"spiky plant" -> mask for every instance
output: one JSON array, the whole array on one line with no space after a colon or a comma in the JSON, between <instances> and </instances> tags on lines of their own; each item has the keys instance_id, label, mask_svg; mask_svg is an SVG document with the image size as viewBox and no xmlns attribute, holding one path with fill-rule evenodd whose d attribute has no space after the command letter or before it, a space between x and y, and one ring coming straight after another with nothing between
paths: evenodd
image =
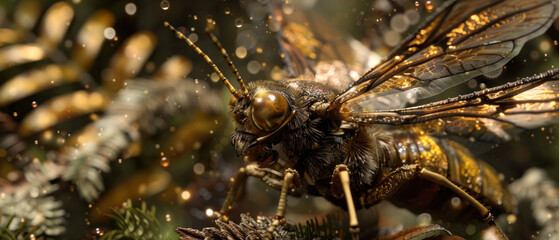
<instances>
[{"instance_id":1,"label":"spiky plant","mask_svg":"<svg viewBox=\"0 0 559 240\"><path fill-rule=\"evenodd\" d=\"M117 229L112 230L103 235L100 239L103 240L131 239L138 240L166 240L177 239L177 234L172 231L172 227L168 224L163 224L157 219L155 206L153 206L148 210L147 205L144 201L140 208L133 207L130 200L123 204L123 206L119 209L113 209L113 213L108 215L110 217L114 220L117 226Z\"/></svg>"},{"instance_id":2,"label":"spiky plant","mask_svg":"<svg viewBox=\"0 0 559 240\"><path fill-rule=\"evenodd\" d=\"M0 239L10 240L33 239L45 239L41 236L36 236L36 231L38 227L34 227L28 230L27 229L27 224L28 220L24 219L21 219L19 224L15 219L15 215L11 215L10 217L6 218L0 216ZM13 228L14 224L18 228Z\"/></svg>"},{"instance_id":3,"label":"spiky plant","mask_svg":"<svg viewBox=\"0 0 559 240\"><path fill-rule=\"evenodd\" d=\"M0 216L30 219L25 229L36 227L39 234L60 235L65 232L65 212L61 201L55 198L54 192L59 190L61 181L73 191L74 187L87 202L95 201L105 188L102 174L111 171L110 161L120 158L134 141L139 141L165 127L176 114L189 110L200 110L206 114L212 114L222 104L209 104L213 101L218 102L216 95L203 85L183 80L190 72L191 63L181 56L170 56L162 62L153 60L150 71L143 69L157 45L156 35L148 31L140 31L108 39L104 31L112 28L116 20L115 13L105 10L97 10L85 18L77 15L76 2L45 2L37 0L25 0L12 3L0 3L0 23L3 33L0 37L0 111L0 173L9 180L0 182ZM97 54L108 45L110 60L100 62ZM92 69L96 65L104 70L98 78ZM138 81L137 74L145 72L146 77ZM11 230L18 227L12 223Z\"/></svg>"}]
</instances>

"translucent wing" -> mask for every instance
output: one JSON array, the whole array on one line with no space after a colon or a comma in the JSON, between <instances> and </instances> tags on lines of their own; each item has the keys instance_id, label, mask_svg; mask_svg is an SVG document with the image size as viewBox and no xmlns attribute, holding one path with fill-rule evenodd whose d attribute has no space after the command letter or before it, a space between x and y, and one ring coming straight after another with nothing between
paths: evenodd
<instances>
[{"instance_id":1,"label":"translucent wing","mask_svg":"<svg viewBox=\"0 0 559 240\"><path fill-rule=\"evenodd\" d=\"M516 0L499 1L495 0L468 0L466 1L452 1L447 3L421 28L385 59L383 63L373 68L346 90L332 101L328 110L337 109L341 104L366 94L385 95L397 93L411 94L419 98L425 98L439 93L448 88L484 73L489 72L501 67L518 53L526 41L539 35L546 31L558 14L557 7L557 0L536 0L532 1Z\"/></svg>"},{"instance_id":2,"label":"translucent wing","mask_svg":"<svg viewBox=\"0 0 559 240\"><path fill-rule=\"evenodd\" d=\"M441 133L473 138L491 142L505 140L509 140L512 132L521 129L529 129L550 124L559 123L559 69L554 69L545 73L515 81L500 86L479 91L466 95L415 107L384 111L354 113L350 113L346 120L351 122L400 125L404 124L424 132Z\"/></svg>"},{"instance_id":3,"label":"translucent wing","mask_svg":"<svg viewBox=\"0 0 559 240\"><path fill-rule=\"evenodd\" d=\"M279 44L289 77L316 81L332 87L340 91L346 89L368 69L380 61L380 57L372 52L356 40L348 37L347 33L339 31L313 11L305 11L304 7L290 2L289 8L276 2L271 2L272 26L277 27Z\"/></svg>"}]
</instances>

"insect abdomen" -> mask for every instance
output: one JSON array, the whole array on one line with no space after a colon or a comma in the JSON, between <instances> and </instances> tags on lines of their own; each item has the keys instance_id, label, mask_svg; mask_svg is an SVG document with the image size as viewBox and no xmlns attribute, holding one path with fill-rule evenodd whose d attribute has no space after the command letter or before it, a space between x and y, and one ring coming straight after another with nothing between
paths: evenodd
<instances>
[{"instance_id":1,"label":"insect abdomen","mask_svg":"<svg viewBox=\"0 0 559 240\"><path fill-rule=\"evenodd\" d=\"M454 141L436 138L422 134L414 134L406 132L395 132L393 140L393 150L389 154L384 171L385 174L405 165L417 164L421 167L437 173L447 178L484 204L489 205L494 213L512 211L512 199L504 183L500 181L495 170L485 162L475 159L468 149ZM461 218L466 215L473 215L473 208L464 205L465 201L458 198L448 189L424 179L418 178L403 186L393 199L396 203L400 203L410 210L425 211L432 212L447 218Z\"/></svg>"}]
</instances>

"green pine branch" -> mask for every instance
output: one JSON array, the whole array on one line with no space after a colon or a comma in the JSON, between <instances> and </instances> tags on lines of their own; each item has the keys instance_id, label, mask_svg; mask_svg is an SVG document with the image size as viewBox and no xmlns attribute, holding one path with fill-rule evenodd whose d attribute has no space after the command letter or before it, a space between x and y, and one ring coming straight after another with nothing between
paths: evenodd
<instances>
[{"instance_id":1,"label":"green pine branch","mask_svg":"<svg viewBox=\"0 0 559 240\"><path fill-rule=\"evenodd\" d=\"M160 240L177 239L177 235L173 231L172 226L167 224L163 224L157 219L155 205L148 209L145 202L142 202L141 208L132 207L132 202L128 200L123 207L117 210L112 208L113 214L108 214L115 222L117 226L117 229L112 230L103 235L100 239L101 240L134 239L135 240Z\"/></svg>"},{"instance_id":2,"label":"green pine branch","mask_svg":"<svg viewBox=\"0 0 559 240\"><path fill-rule=\"evenodd\" d=\"M18 227L14 220L16 215L11 215L5 223L1 215L0 216L0 239L10 240L33 239L44 239L43 235L39 237L35 235L39 226L34 226L27 230L28 226L27 223L28 221L24 219ZM17 226L13 229L10 229L12 225Z\"/></svg>"}]
</instances>

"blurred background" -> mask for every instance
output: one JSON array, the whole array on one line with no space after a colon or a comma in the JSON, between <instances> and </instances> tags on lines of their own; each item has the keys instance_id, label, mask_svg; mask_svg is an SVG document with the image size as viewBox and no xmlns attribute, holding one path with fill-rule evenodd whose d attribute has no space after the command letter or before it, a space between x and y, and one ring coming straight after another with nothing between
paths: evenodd
<instances>
[{"instance_id":1,"label":"blurred background","mask_svg":"<svg viewBox=\"0 0 559 240\"><path fill-rule=\"evenodd\" d=\"M215 225L208 215L220 208L235 172L243 164L228 141L232 128L226 109L230 94L202 58L162 25L164 21L170 22L206 52L232 80L227 65L204 32L207 20L216 21L216 33L246 80L280 79L284 67L274 31L269 28L268 0L217 0L195 1L163 0L70 1L32 0L0 0L0 225L4 237L10 234L19 239L97 239L122 233L127 226L144 239L179 239L172 231L177 226L199 228ZM521 202L521 212L500 217L499 221L512 239L557 239L559 228L559 198L555 183L559 177L559 145L555 141L558 132L552 125L522 133L512 141L495 145L489 150L477 154L500 171L509 183L521 178L527 170L536 167L546 170L532 170L530 180L514 185L518 193L541 201ZM366 1L302 0L282 2L282 10L286 15L299 8L311 9L327 17L329 23L383 56L444 1ZM557 21L546 34L527 43L521 53L500 71L476 78L444 93L441 99L497 85L559 66L558 49L559 25ZM387 235L418 224L437 223L470 239L479 239L484 225L479 223L447 223L431 218L429 214L415 215L386 203L360 212L361 227L367 236ZM230 215L237 222L239 214L273 216L280 193L251 178L247 186L244 199L235 205ZM320 198L305 196L288 199L287 221L295 224L326 215L346 216L344 212ZM144 219L149 223L134 223L127 214ZM120 209L121 217L108 217L107 214L119 215L111 209Z\"/></svg>"}]
</instances>

